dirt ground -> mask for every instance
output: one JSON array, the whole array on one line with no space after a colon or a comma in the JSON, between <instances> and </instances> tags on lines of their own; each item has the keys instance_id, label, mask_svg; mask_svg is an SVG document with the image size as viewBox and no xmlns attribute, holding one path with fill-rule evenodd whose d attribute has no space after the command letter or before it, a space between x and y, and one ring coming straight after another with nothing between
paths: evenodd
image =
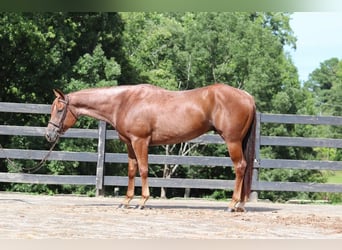
<instances>
[{"instance_id":1,"label":"dirt ground","mask_svg":"<svg viewBox=\"0 0 342 250\"><path fill-rule=\"evenodd\" d=\"M193 199L172 199L166 200L152 199L148 201L148 206L145 210L127 209L117 209L123 198L103 197L55 196L33 195L14 193L0 192L0 239L49 239L53 238L64 239L169 239L233 239L237 238L258 239L262 238L269 239L342 239L342 205L317 205L277 204L262 202L246 203L247 213L229 213L224 211L228 202L223 202ZM138 197L132 201L132 205L138 204Z\"/></svg>"}]
</instances>

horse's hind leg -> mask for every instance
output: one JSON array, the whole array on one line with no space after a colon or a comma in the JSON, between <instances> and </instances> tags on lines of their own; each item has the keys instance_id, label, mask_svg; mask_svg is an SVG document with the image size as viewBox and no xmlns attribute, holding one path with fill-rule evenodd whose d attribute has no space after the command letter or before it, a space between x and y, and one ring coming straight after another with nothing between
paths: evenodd
<instances>
[{"instance_id":1,"label":"horse's hind leg","mask_svg":"<svg viewBox=\"0 0 342 250\"><path fill-rule=\"evenodd\" d=\"M131 145L127 144L128 156L128 184L127 189L126 196L124 200L119 207L122 208L128 208L130 202L133 198L134 196L135 182L135 178L138 166L138 165L134 151Z\"/></svg>"},{"instance_id":2,"label":"horse's hind leg","mask_svg":"<svg viewBox=\"0 0 342 250\"><path fill-rule=\"evenodd\" d=\"M243 186L243 181L246 168L247 164L245 159L244 159L242 147L242 143L243 142L239 141L234 142L230 141L231 142L227 142L229 153L234 165L235 173L236 177L235 178L235 185L231 202L228 206L230 211L236 211L241 212L245 211L244 206L244 201L241 201L241 194Z\"/></svg>"}]
</instances>

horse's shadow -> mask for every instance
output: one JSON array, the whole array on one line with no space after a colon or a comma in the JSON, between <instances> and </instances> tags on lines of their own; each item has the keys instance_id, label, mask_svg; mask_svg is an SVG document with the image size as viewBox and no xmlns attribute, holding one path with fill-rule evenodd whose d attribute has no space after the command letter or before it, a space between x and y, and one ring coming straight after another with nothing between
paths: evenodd
<instances>
[{"instance_id":1,"label":"horse's shadow","mask_svg":"<svg viewBox=\"0 0 342 250\"><path fill-rule=\"evenodd\" d=\"M161 205L157 204L149 204L145 206L145 208L140 210L179 210L199 210L226 211L228 207L224 206L220 206L200 205L192 205L170 204L165 204ZM256 206L252 206L254 205L248 206L248 203L245 207L247 212L257 213L266 212L275 212L281 210L278 208L266 207ZM108 203L104 204L84 204L79 206L94 206L113 207L119 209L137 210L137 205L132 204L127 208L118 208L120 207L120 203L113 203L111 204Z\"/></svg>"},{"instance_id":2,"label":"horse's shadow","mask_svg":"<svg viewBox=\"0 0 342 250\"><path fill-rule=\"evenodd\" d=\"M199 210L226 211L228 206L223 206L197 205L191 204L187 205L174 203L171 202L167 204L147 204L143 210ZM253 206L253 204L249 204L247 203L245 208L247 212L257 213L266 212L275 212L280 210L279 208L259 206ZM75 204L75 206L86 206L93 207L91 206L97 207L95 206L102 207L113 207L119 209L120 203L89 203L85 204ZM24 199L18 199L14 198L12 199L4 198L0 198L0 203L4 202L7 203L12 202L16 202L30 204L32 203ZM132 204L127 208L123 209L135 210L137 209L137 205Z\"/></svg>"},{"instance_id":3,"label":"horse's shadow","mask_svg":"<svg viewBox=\"0 0 342 250\"><path fill-rule=\"evenodd\" d=\"M180 205L149 205L145 208L148 209L170 209L175 210L179 209L183 210L187 209L192 210L207 210L222 211L226 211L227 209L227 207L219 206L196 206L188 205L190 206ZM274 212L279 210L280 209L265 207L259 207L247 206L246 204L246 208L245 206L247 212Z\"/></svg>"},{"instance_id":4,"label":"horse's shadow","mask_svg":"<svg viewBox=\"0 0 342 250\"><path fill-rule=\"evenodd\" d=\"M13 198L14 199L6 198L0 198L0 203L4 202L5 203L16 202L30 204L32 203L23 199L19 199Z\"/></svg>"}]
</instances>

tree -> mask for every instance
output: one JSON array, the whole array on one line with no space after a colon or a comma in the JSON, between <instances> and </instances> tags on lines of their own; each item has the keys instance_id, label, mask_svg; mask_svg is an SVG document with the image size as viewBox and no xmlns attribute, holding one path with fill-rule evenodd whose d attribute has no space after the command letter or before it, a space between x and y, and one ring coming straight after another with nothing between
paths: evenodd
<instances>
[{"instance_id":1,"label":"tree","mask_svg":"<svg viewBox=\"0 0 342 250\"><path fill-rule=\"evenodd\" d=\"M342 115L341 99L342 95L341 87L342 79L342 61L336 58L331 58L321 63L319 68L315 69L309 76L309 80L305 84L305 88L313 94L315 99L316 99L315 108L318 109L320 113L331 115Z\"/></svg>"},{"instance_id":2,"label":"tree","mask_svg":"<svg viewBox=\"0 0 342 250\"><path fill-rule=\"evenodd\" d=\"M51 103L51 88L64 88L74 75L73 67L84 54L92 53L96 46L100 45L105 57L112 58L120 65L127 81L130 77L126 72L130 67L123 54L121 37L123 29L123 24L120 17L117 13L1 13L0 18L0 50L2 55L0 62L2 69L0 73L0 80L1 86L0 101L28 102Z\"/></svg>"},{"instance_id":3,"label":"tree","mask_svg":"<svg viewBox=\"0 0 342 250\"><path fill-rule=\"evenodd\" d=\"M170 17L163 13L121 13L123 19L125 23L124 42L124 47L127 56L130 60L131 65L136 69L140 76L139 82L148 82L174 90L178 89L179 84L179 80L177 69L182 66L183 57L185 52L182 51L183 43L183 35L184 31L182 25L174 18Z\"/></svg>"},{"instance_id":4,"label":"tree","mask_svg":"<svg viewBox=\"0 0 342 250\"><path fill-rule=\"evenodd\" d=\"M309 76L308 82L305 82L304 87L313 97L314 101L310 103L311 107L316 113L316 115L325 115L342 116L342 60L335 58L331 58L321 63L319 68L315 69ZM341 126L336 126L334 127L330 127L323 129L319 128L319 129L312 130L312 136L322 137L339 138L342 132ZM339 148L330 159L335 160L342 160L342 152ZM317 153L320 154L320 150L316 150Z\"/></svg>"},{"instance_id":5,"label":"tree","mask_svg":"<svg viewBox=\"0 0 342 250\"><path fill-rule=\"evenodd\" d=\"M194 143L185 142L183 143L171 145L166 145L162 147L165 149L165 155L167 155L176 154L181 156L185 156L189 155L192 150L198 146L198 144ZM164 164L163 172L163 176L162 177L166 179L170 179L173 176L177 169L180 165L178 164ZM166 188L162 186L160 197L162 198L166 198ZM190 191L188 188L188 196Z\"/></svg>"}]
</instances>

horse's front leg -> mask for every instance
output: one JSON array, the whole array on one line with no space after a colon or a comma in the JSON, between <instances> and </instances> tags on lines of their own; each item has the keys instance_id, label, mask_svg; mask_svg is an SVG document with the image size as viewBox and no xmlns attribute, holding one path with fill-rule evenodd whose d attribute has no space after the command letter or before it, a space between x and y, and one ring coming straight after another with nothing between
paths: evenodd
<instances>
[{"instance_id":1,"label":"horse's front leg","mask_svg":"<svg viewBox=\"0 0 342 250\"><path fill-rule=\"evenodd\" d=\"M127 189L126 196L124 200L119 207L122 208L128 208L130 202L133 198L134 196L135 182L135 178L138 166L138 165L134 151L131 145L127 144L128 156L128 184Z\"/></svg>"},{"instance_id":2,"label":"horse's front leg","mask_svg":"<svg viewBox=\"0 0 342 250\"><path fill-rule=\"evenodd\" d=\"M138 163L138 166L142 184L142 197L139 205L138 208L143 209L145 206L146 201L149 199L150 195L149 187L148 182L148 139L136 139L132 144L133 149Z\"/></svg>"}]
</instances>

